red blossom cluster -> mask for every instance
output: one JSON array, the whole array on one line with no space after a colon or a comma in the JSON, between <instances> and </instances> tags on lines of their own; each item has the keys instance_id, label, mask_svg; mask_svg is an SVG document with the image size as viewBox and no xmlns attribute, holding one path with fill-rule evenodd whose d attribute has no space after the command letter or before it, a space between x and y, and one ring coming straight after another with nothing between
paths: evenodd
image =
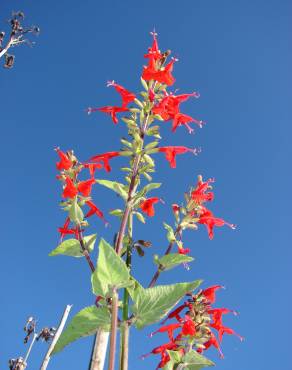
<instances>
[{"instance_id":1,"label":"red blossom cluster","mask_svg":"<svg viewBox=\"0 0 292 370\"><path fill-rule=\"evenodd\" d=\"M221 358L223 358L223 354L220 345L224 334L232 334L238 336L240 340L244 339L232 329L223 325L222 316L225 314L232 313L237 316L237 312L226 308L213 308L212 306L215 302L215 292L223 286L215 285L201 291L195 295L188 295L191 297L177 308L168 314L167 318L163 321L163 325L168 319L174 319L177 321L171 324L162 326L157 330L150 334L150 337L157 333L167 333L170 342L154 348L150 353L143 356L143 358L151 354L161 354L161 360L156 368L162 368L171 360L167 350L177 351L182 357L185 353L187 346L189 350L195 349L199 354L213 346L218 350ZM214 333L213 328L218 332L218 340Z\"/></svg>"},{"instance_id":2,"label":"red blossom cluster","mask_svg":"<svg viewBox=\"0 0 292 370\"><path fill-rule=\"evenodd\" d=\"M87 163L79 163L72 151L67 152L65 153L58 148L55 149L60 159L56 164L56 167L61 173L56 177L62 182L63 186L62 198L64 199L61 204L65 210L69 210L75 200L80 207L86 204L89 209L83 218L88 218L95 215L102 219L106 223L103 212L99 209L91 199L92 188L96 181L94 177L96 169L105 168L106 171L110 171L109 160L114 157L120 154L117 152L110 152L95 156ZM61 241L65 235L74 234L77 239L79 234L82 231L79 226L83 226L87 224L86 221L81 222L80 225L75 225L74 227L70 227L71 221L70 217L67 217L63 226L58 228L61 236ZM79 182L78 177L83 168L89 169L90 178Z\"/></svg>"},{"instance_id":3,"label":"red blossom cluster","mask_svg":"<svg viewBox=\"0 0 292 370\"><path fill-rule=\"evenodd\" d=\"M206 201L207 202L213 201L214 197L214 193L209 189L213 189L211 185L214 181L214 179L210 179L206 181L203 181L202 177L199 175L197 184L195 188L192 188L188 194L185 194L186 204L183 208L176 204L173 204L173 211L176 219L180 220L181 215L182 219L180 223L182 229L187 228L197 228L197 224L202 224L206 226L210 240L214 238L214 227L220 227L226 225L233 229L235 228L235 225L227 222L221 218L217 218L205 205ZM179 245L179 253L186 254L181 249Z\"/></svg>"}]
</instances>

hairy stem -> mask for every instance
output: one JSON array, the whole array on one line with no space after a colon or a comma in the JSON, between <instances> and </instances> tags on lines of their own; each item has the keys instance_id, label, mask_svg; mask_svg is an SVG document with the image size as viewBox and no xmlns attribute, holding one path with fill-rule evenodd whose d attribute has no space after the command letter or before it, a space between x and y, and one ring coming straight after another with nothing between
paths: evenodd
<instances>
[{"instance_id":1,"label":"hairy stem","mask_svg":"<svg viewBox=\"0 0 292 370\"><path fill-rule=\"evenodd\" d=\"M61 335L70 312L72 305L67 305L65 309L60 322L57 330L55 334L47 352L40 368L40 370L44 370L47 369L48 364L50 360L51 355L58 340Z\"/></svg>"}]
</instances>

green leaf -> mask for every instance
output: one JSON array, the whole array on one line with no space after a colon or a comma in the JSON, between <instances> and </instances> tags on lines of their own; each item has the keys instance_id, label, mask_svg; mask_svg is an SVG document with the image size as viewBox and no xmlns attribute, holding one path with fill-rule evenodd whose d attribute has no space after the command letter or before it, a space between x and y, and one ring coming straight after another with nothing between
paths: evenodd
<instances>
[{"instance_id":1,"label":"green leaf","mask_svg":"<svg viewBox=\"0 0 292 370\"><path fill-rule=\"evenodd\" d=\"M117 193L125 200L128 198L128 194L126 190L124 189L126 188L124 184L115 181L105 180L101 180L97 179L96 182L112 190Z\"/></svg>"},{"instance_id":2,"label":"green leaf","mask_svg":"<svg viewBox=\"0 0 292 370\"><path fill-rule=\"evenodd\" d=\"M141 83L145 90L148 91L149 88L146 81L141 77Z\"/></svg>"},{"instance_id":3,"label":"green leaf","mask_svg":"<svg viewBox=\"0 0 292 370\"><path fill-rule=\"evenodd\" d=\"M84 217L84 215L81 208L80 207L77 202L77 198L75 198L69 210L69 216L70 220L76 224L78 224L83 221Z\"/></svg>"},{"instance_id":4,"label":"green leaf","mask_svg":"<svg viewBox=\"0 0 292 370\"><path fill-rule=\"evenodd\" d=\"M194 259L195 258L185 255L184 255L177 253L174 253L163 256L156 261L155 262L162 266L164 270L168 270L173 268L183 263L187 263L193 261Z\"/></svg>"},{"instance_id":5,"label":"green leaf","mask_svg":"<svg viewBox=\"0 0 292 370\"><path fill-rule=\"evenodd\" d=\"M83 257L82 249L80 243L77 239L69 239L64 241L55 248L49 255L50 256L63 255L77 257ZM93 234L83 238L84 240L85 246L88 252L91 253L94 249L95 242L96 240L97 234Z\"/></svg>"},{"instance_id":6,"label":"green leaf","mask_svg":"<svg viewBox=\"0 0 292 370\"><path fill-rule=\"evenodd\" d=\"M130 280L130 276L129 271L125 263L120 256L118 256L114 249L102 238L99 245L99 253L97 265L96 269L92 275L91 282L92 280L92 287L94 295L100 295L104 297L112 296L111 295L113 287L118 289L133 284Z\"/></svg>"},{"instance_id":7,"label":"green leaf","mask_svg":"<svg viewBox=\"0 0 292 370\"><path fill-rule=\"evenodd\" d=\"M175 242L176 240L176 238L172 227L169 225L165 223L163 223L164 227L167 231L167 238L169 242Z\"/></svg>"},{"instance_id":8,"label":"green leaf","mask_svg":"<svg viewBox=\"0 0 292 370\"><path fill-rule=\"evenodd\" d=\"M97 308L96 306L90 306L83 309L78 313L73 318L61 335L54 348L53 353L54 354L61 351L64 347L82 337L89 336L95 334L98 328L101 328L106 331L110 331L110 315L108 309L104 307Z\"/></svg>"},{"instance_id":9,"label":"green leaf","mask_svg":"<svg viewBox=\"0 0 292 370\"><path fill-rule=\"evenodd\" d=\"M135 316L135 324L138 329L140 329L147 325L160 321L179 301L185 294L194 290L201 284L201 280L197 280L189 283L181 283L169 285L162 285L146 289L142 288L137 288L134 292L133 298L134 304L132 309Z\"/></svg>"},{"instance_id":10,"label":"green leaf","mask_svg":"<svg viewBox=\"0 0 292 370\"><path fill-rule=\"evenodd\" d=\"M199 370L206 367L214 366L215 364L211 361L205 357L195 351L190 351L182 359L184 364L187 365L186 368L186 369L193 370Z\"/></svg>"}]
</instances>

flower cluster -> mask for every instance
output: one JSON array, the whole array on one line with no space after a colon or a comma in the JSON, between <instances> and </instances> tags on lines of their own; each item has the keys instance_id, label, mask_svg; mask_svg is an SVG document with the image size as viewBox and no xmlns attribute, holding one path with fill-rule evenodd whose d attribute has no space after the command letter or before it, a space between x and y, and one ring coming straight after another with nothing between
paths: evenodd
<instances>
[{"instance_id":1,"label":"flower cluster","mask_svg":"<svg viewBox=\"0 0 292 370\"><path fill-rule=\"evenodd\" d=\"M78 236L81 230L80 228L89 225L85 219L95 215L102 219L106 223L103 212L95 205L91 198L92 187L96 182L95 177L95 170L104 168L107 172L111 170L109 162L110 159L119 155L119 152L111 152L98 155L92 158L86 163L80 163L72 151L69 151L65 153L58 148L55 149L60 159L56 166L60 173L57 177L63 184L62 198L65 199L60 203L64 210L69 212L69 216L67 217L63 226L58 229L61 235L61 241L65 235L72 234L78 239ZM79 181L78 177L83 169L88 169L90 177L87 180ZM85 205L89 208L86 214L84 216L81 209ZM70 227L71 221L76 225L74 227ZM75 215L79 212L79 216Z\"/></svg>"},{"instance_id":2,"label":"flower cluster","mask_svg":"<svg viewBox=\"0 0 292 370\"><path fill-rule=\"evenodd\" d=\"M162 326L157 330L150 334L151 338L154 334L161 333L167 333L169 342L153 349L150 353L143 356L143 358L151 354L161 354L161 360L156 368L162 368L170 361L169 350L178 352L181 358L187 351L196 350L199 354L213 346L218 350L221 358L224 358L220 345L224 334L236 335L240 340L244 339L232 329L223 325L222 316L225 314L232 313L237 316L237 312L226 308L213 308L212 306L215 302L215 292L223 286L215 285L201 291L194 295L189 295L190 297L180 306L168 314L167 318L163 321L163 325L167 320L176 319L175 323ZM214 328L218 334L218 340L214 333Z\"/></svg>"}]
</instances>

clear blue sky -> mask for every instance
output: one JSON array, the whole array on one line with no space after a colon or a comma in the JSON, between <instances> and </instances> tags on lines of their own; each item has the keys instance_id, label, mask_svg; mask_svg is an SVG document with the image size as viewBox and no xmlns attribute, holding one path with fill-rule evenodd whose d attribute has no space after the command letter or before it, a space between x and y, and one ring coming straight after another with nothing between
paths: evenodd
<instances>
[{"instance_id":1,"label":"clear blue sky","mask_svg":"<svg viewBox=\"0 0 292 370\"><path fill-rule=\"evenodd\" d=\"M145 283L149 280L149 272L154 270L151 254L162 253L166 244L162 221L171 222L170 203L181 201L183 193L199 174L216 178L215 191L216 197L211 209L218 215L238 225L236 232L227 228L216 229L214 241L210 241L203 226L198 232L186 233L185 240L196 260L190 271L179 268L165 274L161 282L203 278L207 285L221 283L228 288L218 294L218 305L240 310L240 317L227 319L227 323L247 339L242 344L234 337L227 336L222 344L226 359L220 360L215 352L208 353L217 363L218 370L291 370L289 317L291 282L290 200L291 170L292 67L291 2L287 0L219 1L204 0L168 1L92 1L12 1L0 3L0 16L3 28L11 10L24 10L28 22L39 24L42 31L34 48L22 47L15 49L16 61L14 70L0 69L1 117L1 160L2 166L1 197L1 333L0 368L4 369L9 358L24 353L22 326L29 315L37 317L40 326L56 324L65 305L74 303L73 314L93 302L88 268L84 261L61 257L48 258L48 253L57 246L58 236L56 229L63 221L64 215L58 207L61 187L55 179L56 145L65 149L73 148L82 160L94 154L119 148L119 138L126 133L122 123L115 127L107 116L100 114L88 116L83 111L87 106L101 106L118 102L118 96L104 85L107 80L114 79L134 91L138 91L143 55L150 43L149 31L156 27L162 49L172 49L181 61L175 65L176 86L181 92L199 90L202 98L184 104L183 111L206 121L207 125L193 136L181 127L174 136L166 123L163 129L163 144L199 146L204 150L198 158L187 155L179 157L176 170L171 170L165 160L160 156L155 181L163 181L163 187L156 193L165 199L166 204L157 206L157 216L144 226L135 224L136 236L150 238L155 246L147 254L147 259L137 260L136 277ZM52 359L50 369L86 370L92 339L82 339ZM162 341L164 337L146 338L151 329L140 332L133 331L130 370L154 368L158 359L153 356L141 362L138 357ZM94 194L96 202L104 211L120 206L120 200L104 189L96 188ZM110 241L118 223L111 219L111 228L105 229L97 218L91 228ZM40 343L33 351L28 368L37 369L46 346ZM124 161L118 158L110 175L101 173L101 177L114 178Z\"/></svg>"}]
</instances>

